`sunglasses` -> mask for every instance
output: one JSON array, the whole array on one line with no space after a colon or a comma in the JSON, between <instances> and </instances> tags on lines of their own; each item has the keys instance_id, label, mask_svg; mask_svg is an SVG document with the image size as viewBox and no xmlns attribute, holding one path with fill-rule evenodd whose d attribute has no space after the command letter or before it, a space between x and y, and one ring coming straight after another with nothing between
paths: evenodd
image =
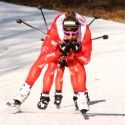
<instances>
[{"instance_id":1,"label":"sunglasses","mask_svg":"<svg viewBox=\"0 0 125 125\"><path fill-rule=\"evenodd\" d=\"M64 29L64 34L67 36L72 36L70 35L74 36L77 36L79 33L79 29L76 31L65 31Z\"/></svg>"}]
</instances>

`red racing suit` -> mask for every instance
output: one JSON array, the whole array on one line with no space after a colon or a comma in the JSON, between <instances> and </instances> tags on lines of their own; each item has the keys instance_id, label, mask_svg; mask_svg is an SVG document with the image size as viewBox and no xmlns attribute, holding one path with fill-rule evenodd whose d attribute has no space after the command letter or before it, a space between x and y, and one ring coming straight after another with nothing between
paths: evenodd
<instances>
[{"instance_id":1,"label":"red racing suit","mask_svg":"<svg viewBox=\"0 0 125 125\"><path fill-rule=\"evenodd\" d=\"M65 17L65 13L62 14L56 17L49 30L48 31L43 44L40 55L36 61L33 65L26 80L26 82L32 86L40 74L42 69L45 64L49 64L49 66L45 74L43 82L43 92L51 91L50 90L53 80L53 76L54 72L57 67L58 62L62 54L59 50L59 44L64 40L64 36L62 23ZM76 14L76 16L80 23L81 23L79 36L77 39L78 42L79 40L82 44L82 51L81 49L78 53L70 52L71 53L67 56L65 56L71 75L72 87L73 85L74 92L85 91L86 89L86 75L84 67L85 63L86 64L90 61L92 46L91 36L89 28L86 24L86 22L83 17L78 14ZM60 68L59 67L57 71L56 84L57 90L62 88L62 81L63 73L64 69ZM47 77L50 76L52 77Z\"/></svg>"}]
</instances>

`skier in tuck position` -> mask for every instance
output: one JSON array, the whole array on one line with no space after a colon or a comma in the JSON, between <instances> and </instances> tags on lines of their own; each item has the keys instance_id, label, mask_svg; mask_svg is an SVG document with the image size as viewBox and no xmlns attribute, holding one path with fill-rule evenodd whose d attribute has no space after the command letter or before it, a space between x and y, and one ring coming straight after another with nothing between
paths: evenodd
<instances>
[{"instance_id":1,"label":"skier in tuck position","mask_svg":"<svg viewBox=\"0 0 125 125\"><path fill-rule=\"evenodd\" d=\"M74 99L75 103L77 102L78 107L81 112L85 110L86 111L89 109L87 101L86 82L86 75L84 67L84 65L88 63L90 60L92 46L90 30L89 29L84 18L78 14L73 12L66 12L56 17L50 28L47 33L41 52L40 56L39 57L32 67L26 80L26 83L23 85L18 94L13 100L13 104L21 104L25 101L29 94L31 88L38 77L44 65L48 63L50 67L48 71L44 75L48 77L47 74L48 72L53 74L56 68L58 69L57 76L61 76L56 78L57 82L58 80L60 81L56 83L61 83L59 86L60 86L59 90L56 88L60 94L62 87L62 83L61 80L63 75L64 67L67 66L71 72L71 77L73 89L75 94L76 94ZM38 107L42 109L42 108L46 108L50 100L48 94L50 90L52 83L53 77L50 78L52 78L48 84L45 82L47 79L45 76L44 79L45 84L43 84L43 91L40 98L40 102L38 103ZM44 104L44 107L41 106Z\"/></svg>"},{"instance_id":2,"label":"skier in tuck position","mask_svg":"<svg viewBox=\"0 0 125 125\"><path fill-rule=\"evenodd\" d=\"M83 114L90 109L89 108L87 94L86 89L87 91L86 84L86 74L84 66L86 63L87 65L90 60L91 53L92 47L92 43L91 36L89 28L86 23L86 22L83 17L76 13L72 12L68 13L68 12L58 16L54 21L51 28L52 33L51 36L54 40L58 42L58 44L53 43L56 47L55 51L49 54L48 55L47 63L53 60L55 63L60 64L67 67L70 71L71 79L74 92L76 95L74 98L75 101L78 108ZM46 109L42 107L47 107L48 104L50 99L49 98L48 96L41 94L40 100L38 104L38 108L42 109ZM59 71L62 78L64 70L64 69L59 67L58 71ZM61 59L61 64L60 62ZM61 52L61 56L60 54Z\"/></svg>"},{"instance_id":3,"label":"skier in tuck position","mask_svg":"<svg viewBox=\"0 0 125 125\"><path fill-rule=\"evenodd\" d=\"M77 100L80 94L85 95L87 102L89 102L88 93L87 94L86 83L86 75L85 70L83 65L87 64L90 60L92 46L91 43L91 35L88 27L84 18L78 14L76 14L73 12L68 12L58 16L54 21L51 27L51 31L53 31L51 35L54 40L55 38L55 41L59 41L59 48L57 44L57 49L59 49L62 54L59 58L55 54L55 58L57 58L57 61L54 62L61 65L57 66L57 76L59 77L56 77L56 91L59 92L63 91L62 90L62 79L64 71L65 66L67 66L71 72L71 78L73 89L75 94L73 98L76 108L77 108L81 109L78 106L78 100ZM47 95L49 92L51 92L46 89L46 92L47 94L43 93L41 95L40 100L37 106L38 106L39 109L45 109L48 105L50 99ZM60 94L58 93L55 97L58 102L59 106L60 105L62 97L61 92ZM45 86L51 86L51 84L44 84L43 89L44 87Z\"/></svg>"}]
</instances>

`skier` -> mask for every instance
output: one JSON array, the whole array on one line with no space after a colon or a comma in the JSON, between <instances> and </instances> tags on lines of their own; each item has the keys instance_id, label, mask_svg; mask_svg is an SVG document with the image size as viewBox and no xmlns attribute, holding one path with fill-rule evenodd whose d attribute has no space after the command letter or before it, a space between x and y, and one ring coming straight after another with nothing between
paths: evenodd
<instances>
[{"instance_id":1,"label":"skier","mask_svg":"<svg viewBox=\"0 0 125 125\"><path fill-rule=\"evenodd\" d=\"M71 76L72 80L72 83L74 91L77 95L78 97L77 102L78 104L79 98L78 99L79 95L81 97L86 94L85 77L85 70L83 66L83 64L87 64L89 62L91 53L91 36L89 30L83 17L78 14L72 13L73 14L67 12L56 17L56 18L50 29L48 31L42 48L41 53L39 57L32 67L26 80L26 82L22 87L19 92L18 96L14 99L14 104L20 104L25 101L29 94L32 86L38 77L43 67L46 63L50 63L49 65L51 69L51 65L54 70L52 71L54 71L58 64L61 65L68 66L71 72L72 71L73 72ZM68 42L66 42L68 40L71 41L76 39L81 42L70 42L73 44L72 47L72 51L75 51L70 53L71 47L70 49L66 47ZM47 97L47 105L49 101L49 97L46 92L42 93L39 104L42 104L43 100L42 102L43 98L45 100L45 97ZM67 24L63 23L66 18L74 16L74 19L77 18L77 26L75 21L71 21L70 22L71 18L70 19ZM77 84L75 81L74 77L78 76L80 70L81 70L81 82L79 79L80 84ZM59 68L59 71L63 72L64 69ZM74 70L76 68L80 69L78 72ZM66 29L66 25L67 27L72 31L69 31ZM72 26L70 28L68 25L68 23ZM78 48L80 51L74 49ZM61 78L63 74L60 74ZM74 61L73 62L74 59L73 58L77 59ZM42 90L46 91L46 89L44 89ZM72 25L75 24L74 27ZM81 48L81 44L82 42L82 46ZM55 63L52 64L52 61L53 62ZM76 67L74 66L72 65L76 65ZM50 88L51 88L50 84L49 87ZM77 74L77 75L75 76L75 74ZM61 30L56 30L59 29ZM61 42L62 41L63 41L65 42ZM84 42L84 47L83 45ZM49 71L53 72L50 70ZM79 108L80 110L80 105ZM76 33L75 31L76 29ZM60 52L61 50L61 54Z\"/></svg>"},{"instance_id":2,"label":"skier","mask_svg":"<svg viewBox=\"0 0 125 125\"><path fill-rule=\"evenodd\" d=\"M51 29L52 33L51 36L55 41L59 41L59 47L57 44L57 49L51 53L49 53L46 59L46 61L50 62L52 60L58 63L60 63L60 62L57 62L61 59L61 63L61 65L63 61L63 64L69 68L71 75L71 79L74 92L76 95L74 99L79 109L83 114L87 111L89 110L88 100L87 98L87 94L86 89L87 91L86 84L86 74L85 70L84 65L89 63L91 55L92 45L91 35L90 32L89 28L86 23L86 22L83 17L78 14L73 12L72 13L68 13L69 12L59 15L53 23ZM46 108L49 102L49 97L46 98L46 97L45 93L44 95L42 94L39 101L38 106L42 110L45 105L45 109ZM62 55L61 56L59 52L61 52ZM63 71L62 69L62 73L63 75Z\"/></svg>"}]
</instances>

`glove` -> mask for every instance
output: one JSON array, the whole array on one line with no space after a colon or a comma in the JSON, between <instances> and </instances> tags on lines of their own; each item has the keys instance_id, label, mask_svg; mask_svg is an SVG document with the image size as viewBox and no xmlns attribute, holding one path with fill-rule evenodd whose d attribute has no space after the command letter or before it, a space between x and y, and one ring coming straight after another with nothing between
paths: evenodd
<instances>
[{"instance_id":1,"label":"glove","mask_svg":"<svg viewBox=\"0 0 125 125\"><path fill-rule=\"evenodd\" d=\"M60 66L60 67L64 68L63 67L67 66L67 63L65 59L60 59L62 60L58 60L60 61L58 62Z\"/></svg>"},{"instance_id":2,"label":"glove","mask_svg":"<svg viewBox=\"0 0 125 125\"><path fill-rule=\"evenodd\" d=\"M59 46L59 51L61 52L63 56L67 56L70 52L70 44L65 42L62 42Z\"/></svg>"},{"instance_id":3,"label":"glove","mask_svg":"<svg viewBox=\"0 0 125 125\"><path fill-rule=\"evenodd\" d=\"M78 52L82 49L82 47L81 43L76 41L72 41L70 44L70 46L73 52L77 53Z\"/></svg>"}]
</instances>

